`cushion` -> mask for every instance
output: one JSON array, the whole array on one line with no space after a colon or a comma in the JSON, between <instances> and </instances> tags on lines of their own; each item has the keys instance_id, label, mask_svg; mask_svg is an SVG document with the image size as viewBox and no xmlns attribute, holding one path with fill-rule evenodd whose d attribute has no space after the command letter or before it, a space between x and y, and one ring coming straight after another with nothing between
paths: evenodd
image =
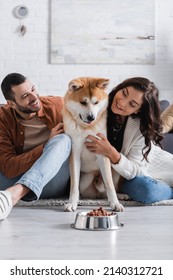
<instances>
[{"instance_id":1,"label":"cushion","mask_svg":"<svg viewBox=\"0 0 173 280\"><path fill-rule=\"evenodd\" d=\"M161 110L162 112L170 105L169 101L165 100L161 100L160 103Z\"/></svg>"},{"instance_id":2,"label":"cushion","mask_svg":"<svg viewBox=\"0 0 173 280\"><path fill-rule=\"evenodd\" d=\"M172 129L173 131L173 104L170 105L162 112L161 117L163 125L163 133L166 133L171 131Z\"/></svg>"}]
</instances>

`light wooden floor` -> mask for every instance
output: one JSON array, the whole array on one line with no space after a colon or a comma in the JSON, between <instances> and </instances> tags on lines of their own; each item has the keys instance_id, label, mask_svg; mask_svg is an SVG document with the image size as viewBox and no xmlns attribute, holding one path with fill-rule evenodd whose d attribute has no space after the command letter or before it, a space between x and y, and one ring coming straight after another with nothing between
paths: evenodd
<instances>
[{"instance_id":1,"label":"light wooden floor","mask_svg":"<svg viewBox=\"0 0 173 280\"><path fill-rule=\"evenodd\" d=\"M147 206L143 207L126 207L124 213L119 213L119 221L125 225L120 230L96 232L71 229L70 226L74 221L76 213L63 212L63 207L45 208L35 208L29 207L27 208L15 207L9 217L4 221L0 222L0 260L7 260L16 259L24 260L28 259L39 260L56 260L84 260L88 259L99 260L124 260L122 259L131 260L169 260L173 259L173 206ZM77 211L86 211L91 209L91 207L79 207Z\"/></svg>"}]
</instances>

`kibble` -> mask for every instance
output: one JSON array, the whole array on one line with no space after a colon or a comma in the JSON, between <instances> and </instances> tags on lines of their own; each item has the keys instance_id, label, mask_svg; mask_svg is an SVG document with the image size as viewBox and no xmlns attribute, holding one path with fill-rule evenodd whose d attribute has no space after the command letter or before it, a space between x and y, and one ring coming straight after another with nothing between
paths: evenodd
<instances>
[{"instance_id":1,"label":"kibble","mask_svg":"<svg viewBox=\"0 0 173 280\"><path fill-rule=\"evenodd\" d=\"M86 216L108 216L115 215L115 212L110 212L106 211L103 207L101 207L97 209L94 209L86 214L88 215Z\"/></svg>"}]
</instances>

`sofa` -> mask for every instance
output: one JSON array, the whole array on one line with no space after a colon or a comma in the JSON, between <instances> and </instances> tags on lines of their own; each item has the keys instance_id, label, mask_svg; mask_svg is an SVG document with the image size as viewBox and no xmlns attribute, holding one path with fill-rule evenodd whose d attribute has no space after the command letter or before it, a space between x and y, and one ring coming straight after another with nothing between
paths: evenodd
<instances>
[{"instance_id":1,"label":"sofa","mask_svg":"<svg viewBox=\"0 0 173 280\"><path fill-rule=\"evenodd\" d=\"M166 133L165 132L164 137L161 143L162 143L162 145L163 149L173 154L173 131L168 132L170 133ZM170 104L169 101L165 100L161 100L160 102L161 110L162 111L166 109Z\"/></svg>"},{"instance_id":2,"label":"sofa","mask_svg":"<svg viewBox=\"0 0 173 280\"><path fill-rule=\"evenodd\" d=\"M163 149L173 154L173 131L170 132L165 134L163 139L162 141L162 145Z\"/></svg>"},{"instance_id":3,"label":"sofa","mask_svg":"<svg viewBox=\"0 0 173 280\"><path fill-rule=\"evenodd\" d=\"M163 149L173 154L173 131L172 131L168 133L166 133L165 132L164 137L162 141L162 145ZM162 111L166 109L169 105L170 104L169 101L165 100L161 100L160 102L161 110ZM0 104L1 107L3 105L1 104Z\"/></svg>"}]
</instances>

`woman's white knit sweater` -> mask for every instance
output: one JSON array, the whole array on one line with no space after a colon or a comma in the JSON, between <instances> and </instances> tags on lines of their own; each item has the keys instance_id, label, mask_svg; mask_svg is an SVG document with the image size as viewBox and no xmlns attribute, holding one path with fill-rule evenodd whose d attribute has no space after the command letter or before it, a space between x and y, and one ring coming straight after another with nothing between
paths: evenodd
<instances>
[{"instance_id":1,"label":"woman's white knit sweater","mask_svg":"<svg viewBox=\"0 0 173 280\"><path fill-rule=\"evenodd\" d=\"M143 157L142 150L145 146L144 138L140 131L140 120L129 117L126 126L124 134L124 138L122 147L121 152L121 156L120 160L118 164L112 164L112 168L117 172L114 176L114 180L117 182L121 176L127 179L132 179L136 176L142 175L151 176L152 178L160 180L172 186L173 186L173 176L172 172L173 168L173 155L163 150L159 147L152 144L152 148L148 156L148 163Z\"/></svg>"}]
</instances>

